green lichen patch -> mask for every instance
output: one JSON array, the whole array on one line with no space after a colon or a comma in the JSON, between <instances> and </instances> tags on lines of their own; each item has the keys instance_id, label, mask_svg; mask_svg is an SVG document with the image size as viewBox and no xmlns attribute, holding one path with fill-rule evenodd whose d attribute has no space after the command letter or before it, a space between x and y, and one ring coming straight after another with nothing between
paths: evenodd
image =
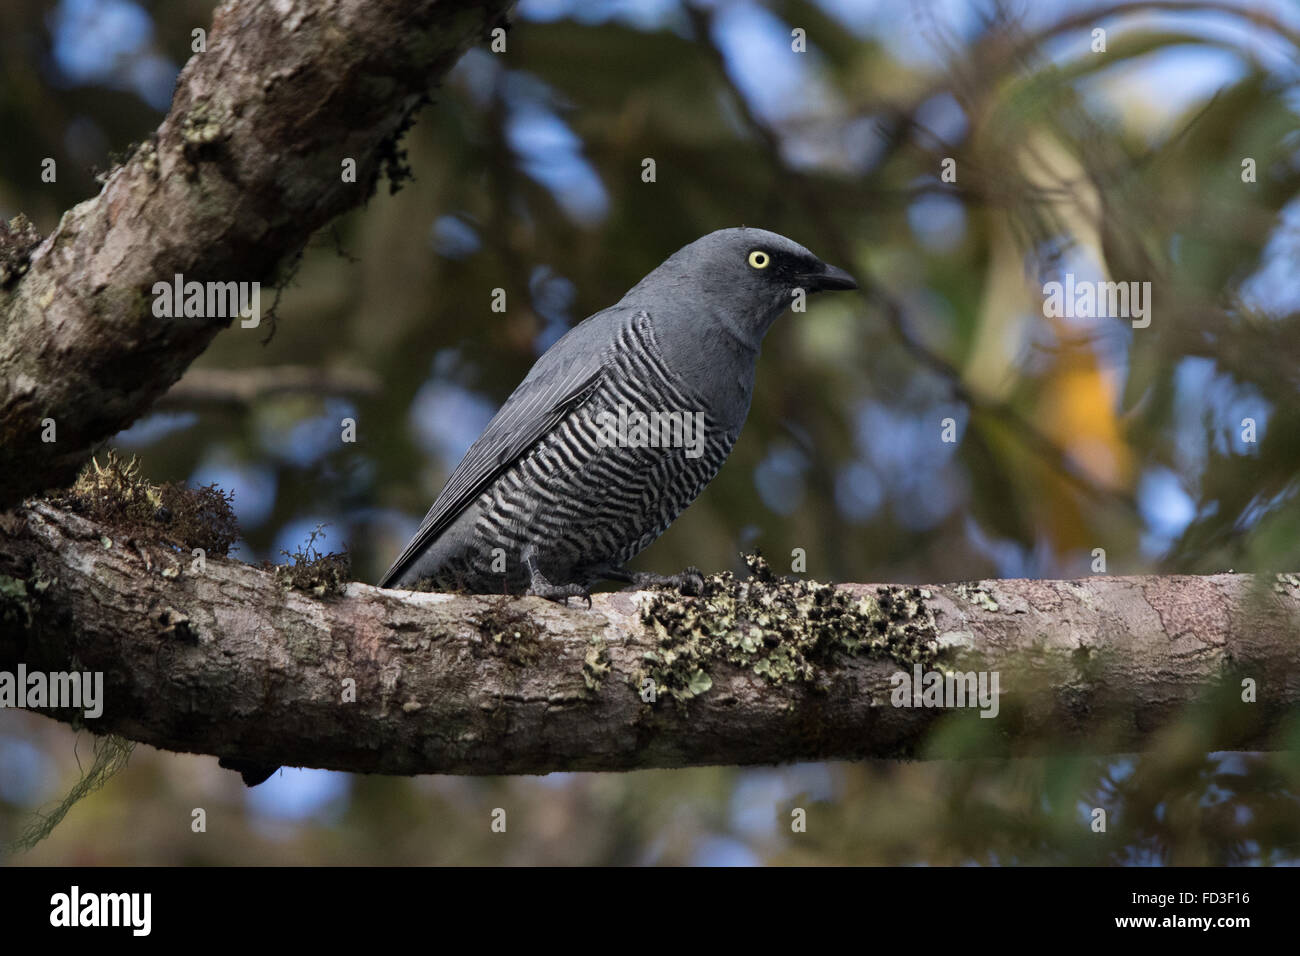
<instances>
[{"instance_id":1,"label":"green lichen patch","mask_svg":"<svg viewBox=\"0 0 1300 956\"><path fill-rule=\"evenodd\" d=\"M714 685L710 670L719 660L746 669L774 684L813 681L843 657L871 656L892 659L903 665L933 666L938 654L937 627L926 603L927 593L912 587L880 587L874 595L859 597L828 584L792 578L777 578L760 554L744 556L750 577L738 581L730 572L707 576L699 597L685 597L670 591L660 592L642 608L642 621L655 634L655 647L644 655L645 665L637 683L649 677L657 693L681 703L708 691Z\"/></svg>"},{"instance_id":2,"label":"green lichen patch","mask_svg":"<svg viewBox=\"0 0 1300 956\"><path fill-rule=\"evenodd\" d=\"M955 586L954 591L967 602L991 612L999 611L999 605L990 591L981 585L963 583Z\"/></svg>"},{"instance_id":3,"label":"green lichen patch","mask_svg":"<svg viewBox=\"0 0 1300 956\"><path fill-rule=\"evenodd\" d=\"M150 138L140 144L133 155L134 159L138 160L143 170L152 178L156 180L159 176L160 170L157 151L156 134L151 134Z\"/></svg>"},{"instance_id":4,"label":"green lichen patch","mask_svg":"<svg viewBox=\"0 0 1300 956\"><path fill-rule=\"evenodd\" d=\"M526 665L533 663L540 653L540 642L543 635L542 628L527 611L519 608L517 602L507 597L499 597L487 602L483 610L472 617L471 621L484 639L483 646L490 654L504 657L517 664Z\"/></svg>"},{"instance_id":5,"label":"green lichen patch","mask_svg":"<svg viewBox=\"0 0 1300 956\"><path fill-rule=\"evenodd\" d=\"M159 170L156 143L156 134L140 142L130 142L123 151L110 150L108 154L109 167L105 170L92 168L95 182L105 184L119 168L131 161L138 161L142 169L152 178L156 180L159 174Z\"/></svg>"},{"instance_id":6,"label":"green lichen patch","mask_svg":"<svg viewBox=\"0 0 1300 956\"><path fill-rule=\"evenodd\" d=\"M1286 594L1295 589L1300 589L1300 575L1292 573L1277 573L1274 578L1273 589L1276 593Z\"/></svg>"},{"instance_id":7,"label":"green lichen patch","mask_svg":"<svg viewBox=\"0 0 1300 956\"><path fill-rule=\"evenodd\" d=\"M225 117L222 110L216 105L206 100L199 100L187 112L181 122L180 133L186 155L192 160L212 149L229 135L224 128Z\"/></svg>"},{"instance_id":8,"label":"green lichen patch","mask_svg":"<svg viewBox=\"0 0 1300 956\"><path fill-rule=\"evenodd\" d=\"M84 468L71 488L51 498L51 502L139 540L152 540L186 550L202 548L208 556L226 556L238 535L238 526L230 503L232 496L213 485L192 489L176 483L155 484L141 477L136 459L128 461L109 450L102 464L96 457Z\"/></svg>"},{"instance_id":9,"label":"green lichen patch","mask_svg":"<svg viewBox=\"0 0 1300 956\"><path fill-rule=\"evenodd\" d=\"M585 684L588 690L593 693L598 692L604 680L611 668L607 644L603 639L597 636L591 639L584 660L582 669Z\"/></svg>"},{"instance_id":10,"label":"green lichen patch","mask_svg":"<svg viewBox=\"0 0 1300 956\"><path fill-rule=\"evenodd\" d=\"M282 550L281 554L289 559L286 563L275 565L264 563L264 567L273 572L278 583L286 590L299 590L320 598L328 596L342 596L350 579L350 556L346 551L322 553L315 546L317 539L323 537L323 526L319 526L310 533L307 543L292 552Z\"/></svg>"},{"instance_id":11,"label":"green lichen patch","mask_svg":"<svg viewBox=\"0 0 1300 956\"><path fill-rule=\"evenodd\" d=\"M19 213L7 223L0 219L0 288L7 287L28 271L32 251L43 241L41 235L25 215Z\"/></svg>"}]
</instances>

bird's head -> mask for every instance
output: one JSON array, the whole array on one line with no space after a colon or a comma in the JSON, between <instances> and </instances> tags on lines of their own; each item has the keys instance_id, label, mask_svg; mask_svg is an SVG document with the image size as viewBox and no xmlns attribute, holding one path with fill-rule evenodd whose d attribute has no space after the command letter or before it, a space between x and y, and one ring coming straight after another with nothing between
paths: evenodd
<instances>
[{"instance_id":1,"label":"bird's head","mask_svg":"<svg viewBox=\"0 0 1300 956\"><path fill-rule=\"evenodd\" d=\"M697 320L701 312L718 318L737 335L757 348L773 321L797 300L800 289L806 296L820 291L857 289L857 284L848 272L824 262L805 247L781 235L763 229L739 227L714 231L678 250L627 294L623 301L662 315L666 307L694 314Z\"/></svg>"}]
</instances>

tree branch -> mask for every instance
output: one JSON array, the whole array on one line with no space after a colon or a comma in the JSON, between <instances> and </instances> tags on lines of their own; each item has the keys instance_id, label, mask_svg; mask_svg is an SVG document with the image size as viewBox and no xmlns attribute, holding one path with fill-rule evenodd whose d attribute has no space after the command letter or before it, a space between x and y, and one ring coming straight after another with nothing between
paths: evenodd
<instances>
[{"instance_id":1,"label":"tree branch","mask_svg":"<svg viewBox=\"0 0 1300 956\"><path fill-rule=\"evenodd\" d=\"M400 175L402 160L396 142L427 94L466 49L503 18L509 0L338 0L324 5L313 0L227 0L215 12L206 52L193 55L179 77L170 112L155 134L107 178L102 193L66 212L54 233L33 248L1 235L0 239L0 429L0 507L10 506L29 493L67 484L95 445L129 425L173 384L231 318L214 316L162 319L153 316L151 287L180 273L190 282L274 281L276 264L296 254L316 229L370 197L383 173ZM344 182L342 162L355 159L356 182ZM48 441L47 418L55 422L55 442Z\"/></svg>"},{"instance_id":2,"label":"tree branch","mask_svg":"<svg viewBox=\"0 0 1300 956\"><path fill-rule=\"evenodd\" d=\"M522 773L924 755L927 731L940 716L974 725L959 755L1038 752L1065 737L1074 748L1103 752L1145 749L1168 723L1219 690L1217 718L1197 741L1207 749L1282 749L1277 731L1300 699L1300 578L1226 574L1207 577L1098 577L1077 581L993 581L926 588L727 582L703 599L656 592L598 594L591 610L534 599L406 593L351 583L343 596L320 598L284 589L273 573L211 556L198 572L188 552L113 531L43 500L0 517L0 671L102 671L104 712L84 726L172 750L211 754L247 762L387 773ZM897 707L891 676L913 670L912 660L929 670L999 672L997 719L982 720L977 709ZM1241 678L1256 681L1258 703L1241 702ZM81 712L33 708L76 724Z\"/></svg>"},{"instance_id":3,"label":"tree branch","mask_svg":"<svg viewBox=\"0 0 1300 956\"><path fill-rule=\"evenodd\" d=\"M348 395L361 397L377 395L381 390L382 384L377 374L364 368L345 368L331 369L306 366L281 365L234 369L192 368L154 404L155 409L186 409L202 406L222 406L238 408L250 408L264 398L286 394L310 394L324 396Z\"/></svg>"}]
</instances>

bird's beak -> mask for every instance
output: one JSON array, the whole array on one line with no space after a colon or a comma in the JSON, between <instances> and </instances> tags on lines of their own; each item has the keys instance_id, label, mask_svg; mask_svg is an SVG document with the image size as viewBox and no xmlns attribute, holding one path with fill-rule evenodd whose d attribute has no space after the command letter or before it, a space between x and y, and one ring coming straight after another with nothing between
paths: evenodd
<instances>
[{"instance_id":1,"label":"bird's beak","mask_svg":"<svg viewBox=\"0 0 1300 956\"><path fill-rule=\"evenodd\" d=\"M846 271L831 265L824 265L822 272L807 275L800 277L806 280L811 291L853 290L858 289L858 285L854 278Z\"/></svg>"}]
</instances>

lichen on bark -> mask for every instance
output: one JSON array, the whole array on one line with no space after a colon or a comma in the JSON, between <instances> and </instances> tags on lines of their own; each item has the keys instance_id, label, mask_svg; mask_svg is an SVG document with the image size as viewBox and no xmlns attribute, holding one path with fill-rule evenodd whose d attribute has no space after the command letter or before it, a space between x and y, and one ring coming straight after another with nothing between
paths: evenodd
<instances>
[{"instance_id":1,"label":"lichen on bark","mask_svg":"<svg viewBox=\"0 0 1300 956\"><path fill-rule=\"evenodd\" d=\"M743 668L772 684L813 681L841 657L873 656L891 659L906 667L935 665L939 652L937 627L926 602L930 592L917 587L881 586L874 594L857 597L830 584L791 577L778 578L760 554L743 556L750 576L742 581L729 572L707 576L700 596L689 596L658 590L642 609L641 620L655 634L656 646L644 655L645 666L639 678L651 681L656 693L682 703L712 689L711 671L720 661Z\"/></svg>"}]
</instances>

